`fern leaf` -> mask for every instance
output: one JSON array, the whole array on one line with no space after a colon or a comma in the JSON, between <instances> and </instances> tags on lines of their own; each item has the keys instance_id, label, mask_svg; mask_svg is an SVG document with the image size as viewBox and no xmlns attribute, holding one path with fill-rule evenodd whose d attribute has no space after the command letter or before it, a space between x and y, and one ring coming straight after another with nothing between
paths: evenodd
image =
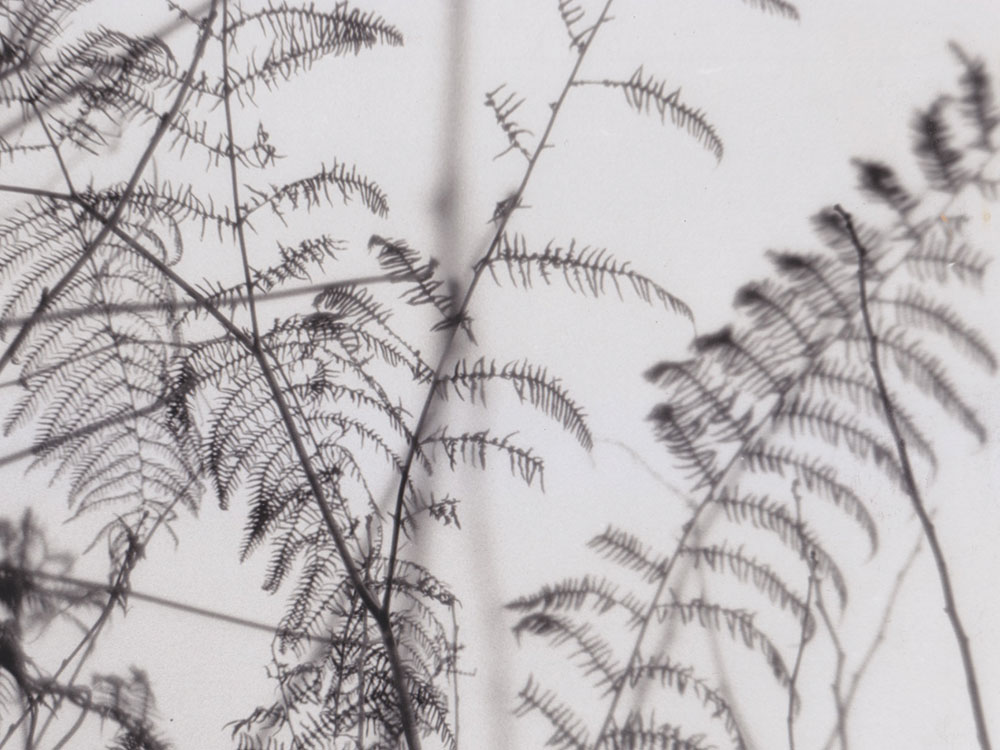
<instances>
[{"instance_id":1,"label":"fern leaf","mask_svg":"<svg viewBox=\"0 0 1000 750\"><path fill-rule=\"evenodd\" d=\"M553 732L546 744L560 750L587 750L590 746L588 735L584 721L578 717L570 706L561 701L555 693L549 690L543 690L530 675L528 681L518 694L520 701L514 711L515 716L522 717L534 712L541 714L553 728Z\"/></svg>"},{"instance_id":2,"label":"fern leaf","mask_svg":"<svg viewBox=\"0 0 1000 750\"><path fill-rule=\"evenodd\" d=\"M830 577L842 605L846 603L847 597L846 581L838 565L805 524L791 516L785 506L773 501L768 496L740 495L725 488L711 501L722 508L728 520L734 523L750 522L754 527L772 532L802 560L815 559L818 572Z\"/></svg>"},{"instance_id":3,"label":"fern leaf","mask_svg":"<svg viewBox=\"0 0 1000 750\"><path fill-rule=\"evenodd\" d=\"M609 525L604 532L595 536L588 542L588 546L604 557L626 568L640 573L646 582L652 583L662 578L667 562L665 558L654 559L651 555L652 550L634 535Z\"/></svg>"},{"instance_id":4,"label":"fern leaf","mask_svg":"<svg viewBox=\"0 0 1000 750\"><path fill-rule=\"evenodd\" d=\"M978 139L974 146L989 151L993 151L992 135L1000 120L1000 114L990 76L982 59L970 57L958 44L951 42L949 46L963 67L963 74L959 80L961 87L961 110L966 119L974 123L978 133Z\"/></svg>"},{"instance_id":5,"label":"fern leaf","mask_svg":"<svg viewBox=\"0 0 1000 750\"><path fill-rule=\"evenodd\" d=\"M252 12L239 12L230 26L230 43L235 45L244 30L255 26L274 42L263 59L248 61L246 72L234 79L233 88L238 93L245 90L252 98L256 83L261 82L269 89L310 68L323 57L356 54L377 44L400 47L403 43L403 34L377 14L349 8L346 2L338 2L332 11L319 10L313 5L302 7L291 6L283 2Z\"/></svg>"},{"instance_id":6,"label":"fern leaf","mask_svg":"<svg viewBox=\"0 0 1000 750\"><path fill-rule=\"evenodd\" d=\"M953 145L953 135L945 120L944 111L948 99L941 97L924 110L918 112L913 120L914 140L913 149L919 160L920 165L929 184L934 188L944 192L955 193L961 189L967 178L961 166L962 152Z\"/></svg>"},{"instance_id":7,"label":"fern leaf","mask_svg":"<svg viewBox=\"0 0 1000 750\"><path fill-rule=\"evenodd\" d=\"M875 298L868 300L872 304L889 306L895 313L897 325L916 326L946 335L958 349L992 373L997 371L997 363L996 356L989 345L981 334L964 323L958 314L948 304L936 303L922 294L918 289L909 288L900 296L890 299Z\"/></svg>"},{"instance_id":8,"label":"fern leaf","mask_svg":"<svg viewBox=\"0 0 1000 750\"><path fill-rule=\"evenodd\" d=\"M570 40L570 47L580 53L585 47L585 37L594 27L588 27L581 30L579 27L586 17L586 13L577 0L558 0L558 7L559 14Z\"/></svg>"},{"instance_id":9,"label":"fern leaf","mask_svg":"<svg viewBox=\"0 0 1000 750\"><path fill-rule=\"evenodd\" d=\"M567 249L549 243L541 253L530 253L523 237L519 235L511 237L504 233L496 253L486 261L494 281L501 283L494 267L501 265L506 266L508 279L516 287L532 289L536 273L546 285L551 285L554 276L561 276L571 291L596 298L604 296L610 285L620 299L624 299L623 289L630 288L635 296L647 303L658 302L671 311L692 321L692 312L685 303L645 276L633 270L628 262L619 262L604 249L587 247L579 248L573 240Z\"/></svg>"},{"instance_id":10,"label":"fern leaf","mask_svg":"<svg viewBox=\"0 0 1000 750\"><path fill-rule=\"evenodd\" d=\"M895 172L887 165L879 161L855 159L851 161L858 170L860 189L866 194L876 198L894 210L904 219L918 206L918 200L901 185Z\"/></svg>"},{"instance_id":11,"label":"fern leaf","mask_svg":"<svg viewBox=\"0 0 1000 750\"><path fill-rule=\"evenodd\" d=\"M684 625L695 623L703 627L726 633L736 642L740 642L748 649L757 650L763 655L775 678L782 687L788 688L791 684L790 673L778 648L770 638L755 625L753 615L747 611L729 608L697 598L686 601L675 600L657 605L654 613L660 622L671 616L678 616Z\"/></svg>"},{"instance_id":12,"label":"fern leaf","mask_svg":"<svg viewBox=\"0 0 1000 750\"><path fill-rule=\"evenodd\" d=\"M853 405L863 408L869 413L884 421L887 417L881 394L869 372L855 370L832 362L818 361L805 374L802 381L806 388L816 384L828 395L846 395ZM899 406L900 399L889 393L894 405L892 411L896 422L907 443L918 451L933 468L937 468L937 458L930 442L907 411Z\"/></svg>"},{"instance_id":13,"label":"fern leaf","mask_svg":"<svg viewBox=\"0 0 1000 750\"><path fill-rule=\"evenodd\" d=\"M667 445L680 466L688 471L690 476L697 481L694 488L714 485L718 479L722 469L713 443L702 439L705 435L705 425L686 426L679 420L676 412L669 404L663 403L653 408L647 419L654 423L656 437Z\"/></svg>"},{"instance_id":14,"label":"fern leaf","mask_svg":"<svg viewBox=\"0 0 1000 750\"><path fill-rule=\"evenodd\" d=\"M733 414L737 396L736 390L726 395L727 385L711 386L705 383L711 376L705 358L694 361L680 362L663 361L647 370L644 375L648 382L655 383L667 391L669 402L676 416L683 420L688 419L688 414L694 415L693 419L722 424L723 428L715 435L717 439L725 441L741 440L746 436L752 414L748 411L737 417Z\"/></svg>"},{"instance_id":15,"label":"fern leaf","mask_svg":"<svg viewBox=\"0 0 1000 750\"><path fill-rule=\"evenodd\" d=\"M773 283L765 282L746 284L738 290L734 302L734 307L747 309L754 316L755 330L785 328L784 335L772 334L768 337L775 342L774 348L779 351L786 348L782 343L789 334L798 344L797 348L804 352L810 352L814 347L814 343L805 329L807 321L795 318L798 311L794 308L795 295L788 290L778 289Z\"/></svg>"},{"instance_id":16,"label":"fern leaf","mask_svg":"<svg viewBox=\"0 0 1000 750\"><path fill-rule=\"evenodd\" d=\"M918 245L904 257L903 262L909 271L919 280L933 280L943 285L953 279L965 284L980 287L990 261L985 255L971 248L962 240L957 232L949 228L926 232Z\"/></svg>"},{"instance_id":17,"label":"fern leaf","mask_svg":"<svg viewBox=\"0 0 1000 750\"><path fill-rule=\"evenodd\" d=\"M736 750L746 750L747 745L733 710L729 703L721 693L695 674L694 667L676 664L667 657L656 657L626 669L623 676L633 688L642 682L658 681L661 686L669 687L682 696L690 692L710 711L713 719L720 719Z\"/></svg>"},{"instance_id":18,"label":"fern leaf","mask_svg":"<svg viewBox=\"0 0 1000 750\"><path fill-rule=\"evenodd\" d=\"M510 93L505 96L502 101L498 99L506 84L501 85L485 95L485 104L494 114L496 120L508 141L508 147L493 158L497 159L513 151L521 154L526 160L530 161L531 154L526 146L521 141L522 136L532 135L531 131L518 125L512 116L524 102L524 98L518 99L516 94Z\"/></svg>"},{"instance_id":19,"label":"fern leaf","mask_svg":"<svg viewBox=\"0 0 1000 750\"><path fill-rule=\"evenodd\" d=\"M645 77L641 65L627 81L617 80L575 81L573 85L596 85L621 89L629 106L640 113L649 113L655 110L664 124L668 120L679 129L684 130L707 150L714 154L717 160L721 160L724 150L723 141L701 110L694 109L680 100L680 88L669 90L665 81L659 81L653 76Z\"/></svg>"},{"instance_id":20,"label":"fern leaf","mask_svg":"<svg viewBox=\"0 0 1000 750\"><path fill-rule=\"evenodd\" d=\"M602 637L594 633L588 624L577 624L563 616L542 611L528 614L522 617L512 629L518 642L524 634L528 634L549 639L550 643L557 647L569 643L574 650L570 658L580 658L578 665L586 678L596 672L599 676L598 685L610 683L618 670L610 644Z\"/></svg>"},{"instance_id":21,"label":"fern leaf","mask_svg":"<svg viewBox=\"0 0 1000 750\"><path fill-rule=\"evenodd\" d=\"M450 435L443 431L425 438L421 445L442 446L453 470L460 461L476 468L486 469L488 451L494 450L507 455L512 475L520 477L529 487L536 478L544 491L544 465L541 458L533 454L530 448L524 448L511 443L508 436L500 438L490 436L487 431L457 435Z\"/></svg>"},{"instance_id":22,"label":"fern leaf","mask_svg":"<svg viewBox=\"0 0 1000 750\"><path fill-rule=\"evenodd\" d=\"M544 586L533 594L515 599L505 605L507 609L518 611L527 611L538 610L542 612L578 611L589 602L591 608L600 615L619 607L625 609L636 623L641 621L644 613L641 602L631 593L619 594L618 587L604 577L585 576L581 578L572 578Z\"/></svg>"},{"instance_id":23,"label":"fern leaf","mask_svg":"<svg viewBox=\"0 0 1000 750\"><path fill-rule=\"evenodd\" d=\"M804 397L797 396L784 405L776 417L786 421L792 433L811 434L837 447L842 441L851 452L863 459L871 458L874 464L885 471L894 481L902 482L902 471L894 448L851 417L838 411L833 404L824 402L816 404Z\"/></svg>"},{"instance_id":24,"label":"fern leaf","mask_svg":"<svg viewBox=\"0 0 1000 750\"><path fill-rule=\"evenodd\" d=\"M727 377L736 379L743 389L766 393L783 392L787 386L784 381L768 362L751 346L742 341L740 336L735 334L731 326L726 326L718 331L696 337L691 345L696 354L704 356L710 355L718 362L725 372Z\"/></svg>"},{"instance_id":25,"label":"fern leaf","mask_svg":"<svg viewBox=\"0 0 1000 750\"><path fill-rule=\"evenodd\" d=\"M752 7L763 11L767 13L776 15L793 20L800 20L799 12L796 6L785 0L741 0L746 4Z\"/></svg>"},{"instance_id":26,"label":"fern leaf","mask_svg":"<svg viewBox=\"0 0 1000 750\"><path fill-rule=\"evenodd\" d=\"M749 470L761 472L773 472L784 477L787 470L810 491L842 508L868 535L871 555L878 549L878 534L877 525L865 503L854 489L838 480L836 468L815 458L811 459L799 455L790 448L770 448L760 441L744 449L740 455Z\"/></svg>"},{"instance_id":27,"label":"fern leaf","mask_svg":"<svg viewBox=\"0 0 1000 750\"><path fill-rule=\"evenodd\" d=\"M267 204L281 218L282 206L287 204L294 210L302 206L308 210L325 202L332 205L334 196L338 194L345 205L350 202L352 195L358 195L364 206L374 214L384 218L388 213L388 200L380 187L352 166L349 171L346 164L335 161L329 170L324 164L317 173L279 186L272 185L269 191L249 188L257 200L247 208L247 217Z\"/></svg>"},{"instance_id":28,"label":"fern leaf","mask_svg":"<svg viewBox=\"0 0 1000 750\"><path fill-rule=\"evenodd\" d=\"M659 750L665 748L671 750L713 750L714 746L702 734L688 735L679 727L669 723L658 723L652 715L646 723L637 713L632 712L623 726L617 726L613 722L595 744L594 750Z\"/></svg>"},{"instance_id":29,"label":"fern leaf","mask_svg":"<svg viewBox=\"0 0 1000 750\"><path fill-rule=\"evenodd\" d=\"M830 259L816 255L802 255L794 253L769 251L767 255L781 274L791 279L796 283L797 289L804 297L804 302L814 308L819 318L836 315L846 320L851 320L856 306L853 302L853 287L854 279L838 264L834 264Z\"/></svg>"},{"instance_id":30,"label":"fern leaf","mask_svg":"<svg viewBox=\"0 0 1000 750\"><path fill-rule=\"evenodd\" d=\"M559 422L588 452L593 446L593 437L587 424L583 410L575 403L558 379L550 377L545 369L536 367L526 362L511 362L499 368L496 362L480 358L470 367L465 360L458 360L451 375L442 376L436 383L436 392L440 398L446 398L451 391L460 398L469 398L473 404L478 400L485 405L486 384L493 382L509 382L522 403L526 402Z\"/></svg>"},{"instance_id":31,"label":"fern leaf","mask_svg":"<svg viewBox=\"0 0 1000 750\"><path fill-rule=\"evenodd\" d=\"M904 332L891 329L877 334L878 344L889 356L901 375L936 400L943 410L952 416L981 443L986 442L986 430L973 408L965 402L947 376L945 368L938 358L929 354L915 342L907 338ZM859 346L867 347L867 337L862 331L852 330L847 338Z\"/></svg>"},{"instance_id":32,"label":"fern leaf","mask_svg":"<svg viewBox=\"0 0 1000 750\"><path fill-rule=\"evenodd\" d=\"M744 554L742 547L734 550L726 546L679 547L679 554L692 560L694 567L702 565L717 573L724 574L728 572L745 584L749 583L770 599L771 603L791 612L799 623L805 622L805 637L810 639L815 630L815 621L802 596L792 591L790 584L771 568Z\"/></svg>"},{"instance_id":33,"label":"fern leaf","mask_svg":"<svg viewBox=\"0 0 1000 750\"><path fill-rule=\"evenodd\" d=\"M407 246L405 242L385 239L374 234L369 241L369 250L380 248L377 258L382 268L394 276L411 281L413 286L401 296L411 305L431 305L435 307L443 319L432 330L445 330L460 325L471 336L468 318L459 319L454 300L450 293L440 291L445 285L444 281L435 277L438 263L434 258L424 262L419 251Z\"/></svg>"}]
</instances>

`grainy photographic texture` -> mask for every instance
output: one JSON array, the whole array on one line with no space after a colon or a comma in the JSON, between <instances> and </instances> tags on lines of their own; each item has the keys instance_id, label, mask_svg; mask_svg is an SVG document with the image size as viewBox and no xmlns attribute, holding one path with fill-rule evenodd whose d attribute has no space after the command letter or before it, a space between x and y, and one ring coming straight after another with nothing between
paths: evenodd
<instances>
[{"instance_id":1,"label":"grainy photographic texture","mask_svg":"<svg viewBox=\"0 0 1000 750\"><path fill-rule=\"evenodd\" d=\"M923 747L991 747L1000 690L995 493L996 239L991 216L1000 190L1000 119L993 42L1000 15L988 2L827 6L771 0L364 3L209 0L0 0L0 357L6 490L0 516L0 748L283 749L549 747L583 750Z\"/></svg>"}]
</instances>

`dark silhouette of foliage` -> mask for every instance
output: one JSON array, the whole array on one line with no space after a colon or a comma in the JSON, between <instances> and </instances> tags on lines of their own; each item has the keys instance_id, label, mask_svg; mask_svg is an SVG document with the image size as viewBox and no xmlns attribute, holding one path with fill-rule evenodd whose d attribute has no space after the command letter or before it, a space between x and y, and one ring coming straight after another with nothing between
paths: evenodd
<instances>
[{"instance_id":1,"label":"dark silhouette of foliage","mask_svg":"<svg viewBox=\"0 0 1000 750\"><path fill-rule=\"evenodd\" d=\"M107 622L134 597L132 575L158 531L176 534L181 513L196 514L207 494L224 509L247 503L240 559L268 552L262 588L288 596L270 653L271 696L228 725L239 750L459 747L460 605L446 572L424 563L418 543L421 523L460 526L460 499L445 490L452 470L500 470L526 485L545 489L546 447L521 433L537 419L586 452L597 442L585 407L549 362L493 353L477 339L476 293L488 278L505 294L554 294L553 285L597 301L643 302L686 330L694 316L684 299L603 247L527 237L517 226L525 194L567 101L583 88L618 88L634 111L654 115L721 160L723 139L708 117L641 64L629 78L582 78L582 63L610 20L613 2L551 4L567 33L566 75L541 121L531 121L525 101L502 84L484 97L521 178L488 218L489 238L462 267L379 230L392 205L386 190L344 154L300 154L268 129L268 98L341 57L393 52L407 41L392 21L347 2L305 4L211 0L196 8L165 0L171 26L150 34L129 33L95 21L97 0L36 0L0 6L0 100L10 115L0 131L0 158L21 182L0 185L11 204L0 224L1 372L16 364L19 393L4 422L5 433L33 428L32 466L65 483L71 518L94 516L110 563L106 585L74 579L29 514L18 524L0 520L0 709L10 718L0 748L21 731L28 747L79 743L84 725L103 730L107 748L154 750L170 747L146 673L135 665L123 676L83 671ZM518 641L537 639L579 668L598 696L600 711L586 714L535 672L517 695L517 716L539 715L550 729L549 745L566 748L749 748L752 734L735 696L673 638L676 633L751 656L763 690L777 691L793 746L795 719L805 706L798 680L807 643L837 636L822 594L843 613L852 605L852 568L833 539L843 519L876 555L882 530L872 496L906 493L922 509L907 448L933 472L940 433L926 423L929 404L983 443L987 429L958 386L948 359L954 351L992 374L998 365L987 340L951 306L939 284L981 282L990 258L967 244L961 221L936 204L970 190L997 192L982 166L996 151L997 104L984 63L953 46L962 71L957 94L939 97L913 118L914 152L930 192L910 192L887 164L858 159L859 189L892 216L888 228L864 225L838 207L813 217L823 252L772 252L774 275L737 291L738 323L694 337L689 360L655 363L645 375L665 393L650 415L653 429L688 478L698 504L673 547L611 525L589 542L611 571L566 577L508 603ZM83 633L57 669L43 669L31 656L35 636L72 617ZM308 216L319 210L360 215L372 224L366 254ZM798 9L784 0L743 0L750 8L796 20ZM498 428L494 402L507 396L512 428ZM58 189L31 181L58 169ZM282 301L269 318L260 311L264 299ZM201 257L213 258L211 279L202 277ZM261 623L198 611L259 629ZM851 480L873 468L871 487ZM342 270L353 253L362 274ZM732 590L758 597L750 606Z\"/></svg>"},{"instance_id":2,"label":"dark silhouette of foliage","mask_svg":"<svg viewBox=\"0 0 1000 750\"><path fill-rule=\"evenodd\" d=\"M665 393L648 418L700 501L673 544L610 526L589 543L600 556L633 573L626 586L613 577L588 576L554 583L507 605L519 614L514 632L544 637L572 661L596 689L602 713L585 716L534 673L521 695L520 713L540 712L551 726L550 744L560 747L681 747L705 745L745 748L757 728L785 719L793 749L795 721L803 707L795 685L803 650L820 635L831 640L843 658L836 625L821 602L823 590L833 588L843 617L850 614L852 581L837 535L846 533L821 506L834 506L867 536L873 556L878 550L881 514L893 498L912 498L931 544L966 672L969 698L981 748L990 748L970 649L931 519L923 508L911 456L919 456L928 475L937 468L936 442L956 439L937 422L944 416L981 444L987 440L986 429L951 377L953 358L995 375L997 357L982 335L952 305L948 283L979 284L989 258L970 247L961 218L946 209L966 191L995 195L983 168L996 153L991 137L995 124L994 86L982 62L952 45L963 68L958 93L938 97L915 117L913 150L930 190L908 191L891 167L877 160L857 159L860 191L889 212L885 226L862 224L839 207L819 212L812 221L827 250L817 253L771 252L775 276L743 286L734 299L740 322L694 339L689 360L658 362L645 375ZM753 715L740 713L741 685L731 692L717 679L720 663L699 663L693 625L716 630L735 644L763 655L760 679L770 673L777 683L771 716L760 715L760 687ZM838 676L833 680L840 737L846 738L846 712ZM654 707L659 715L685 717L685 730L645 717ZM688 699L691 690L702 703L699 720ZM666 668L685 679L664 678Z\"/></svg>"}]
</instances>

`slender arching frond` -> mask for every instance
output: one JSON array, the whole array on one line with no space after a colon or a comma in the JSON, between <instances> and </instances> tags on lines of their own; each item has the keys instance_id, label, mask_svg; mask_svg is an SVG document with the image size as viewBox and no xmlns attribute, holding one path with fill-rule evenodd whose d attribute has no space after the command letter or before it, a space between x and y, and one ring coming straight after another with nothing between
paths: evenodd
<instances>
[{"instance_id":1,"label":"slender arching frond","mask_svg":"<svg viewBox=\"0 0 1000 750\"><path fill-rule=\"evenodd\" d=\"M515 93L501 94L506 85L502 84L486 94L484 103L494 114L497 123L503 132L508 142L507 148L496 156L497 159L513 151L519 153L526 159L530 161L531 155L529 150L522 141L522 136L532 135L531 131L520 126L513 118L514 113L524 102L523 98L519 99Z\"/></svg>"},{"instance_id":2,"label":"slender arching frond","mask_svg":"<svg viewBox=\"0 0 1000 750\"><path fill-rule=\"evenodd\" d=\"M658 302L665 308L690 320L692 316L690 309L684 302L644 275L633 270L628 262L617 261L605 248L580 247L573 241L565 248L548 243L541 253L529 251L525 237L504 235L498 250L487 262L487 266L496 283L502 283L496 267L506 267L506 278L516 287L531 289L537 276L547 285L551 285L554 277L561 276L565 284L573 291L597 299L613 291L620 299L624 299L623 291L629 290L641 300L650 304Z\"/></svg>"},{"instance_id":3,"label":"slender arching frond","mask_svg":"<svg viewBox=\"0 0 1000 750\"><path fill-rule=\"evenodd\" d=\"M384 217L388 212L388 199L377 184L359 172L355 166L348 167L345 163L335 161L329 169L324 165L314 174L280 185L273 185L268 189L251 189L255 199L247 211L248 215L267 205L279 216L283 216L285 207L295 210L301 207L308 210L325 202L332 205L335 197L339 195L343 203L347 204L355 194L365 207L375 214Z\"/></svg>"},{"instance_id":4,"label":"slender arching frond","mask_svg":"<svg viewBox=\"0 0 1000 750\"><path fill-rule=\"evenodd\" d=\"M520 611L578 615L577 628L602 623L629 644L623 675L641 675L646 666L674 677L682 648L670 617L729 634L734 642L762 653L783 694L779 711L759 721L783 719L790 737L803 701L795 684L804 648L814 639L829 636L843 658L835 630L817 629L818 614L831 622L818 597L827 585L836 590L844 617L852 616L854 571L845 565L839 528L818 502L833 508L863 531L876 555L887 513L915 490L908 454L919 453L935 468L937 444L954 436L931 409L937 407L982 442L986 436L981 417L955 386L947 353L958 352L991 374L997 358L985 339L942 294L948 290L923 282L980 284L991 258L972 248L968 223L949 207L969 185L979 188L985 199L996 197L991 181L982 175L996 149L992 142L997 119L993 87L982 63L955 49L964 70L959 95L940 95L915 117L915 153L931 191L907 188L892 167L875 159L856 160L861 191L883 206L883 222L853 221L838 207L817 212L812 223L826 248L820 251L771 251L775 276L742 286L734 299L740 320L694 340L690 359L662 361L648 370L645 377L663 390L650 416L655 432L702 499L672 538L652 544L611 525L589 543L604 558L635 573L653 590L623 593L614 577L591 574L551 585L512 603ZM706 743L711 721L698 724L703 734L687 734L643 714L659 697L621 679L608 689L600 734L593 747L696 747ZM662 84L647 84L640 72L633 79L636 107L667 106L673 97ZM775 626L774 610L786 610L798 625L798 651L791 654ZM719 693L694 664L682 675L699 681L701 697ZM745 590L753 590L765 600L756 612L745 609ZM728 728L735 747L743 736L735 716ZM967 143L956 115L975 132ZM726 575L740 586L711 585ZM708 636L708 649L718 651L719 643ZM975 714L977 693L969 688ZM707 708L720 702L702 697ZM545 632L541 616L534 629Z\"/></svg>"},{"instance_id":5,"label":"slender arching frond","mask_svg":"<svg viewBox=\"0 0 1000 750\"><path fill-rule=\"evenodd\" d=\"M680 99L681 89L669 87L665 81L659 80L653 75L645 76L641 65L628 80L619 80L579 81L576 85L592 85L622 89L628 106L640 113L658 112L662 123L669 122L678 128L685 131L701 145L715 156L717 160L721 160L724 152L724 145L722 139L702 111L691 107Z\"/></svg>"},{"instance_id":6,"label":"slender arching frond","mask_svg":"<svg viewBox=\"0 0 1000 750\"><path fill-rule=\"evenodd\" d=\"M486 403L487 386L494 383L506 383L513 388L520 401L538 409L559 422L569 431L586 450L593 448L593 438L582 409L571 397L559 380L548 375L546 370L525 362L511 362L501 366L494 362L480 358L470 366L465 360L457 361L451 374L440 377L436 383L435 391L442 399L453 393L461 399L467 398L473 403Z\"/></svg>"},{"instance_id":7,"label":"slender arching frond","mask_svg":"<svg viewBox=\"0 0 1000 750\"><path fill-rule=\"evenodd\" d=\"M229 27L229 43L234 47L244 41L247 34L262 34L272 42L265 55L248 57L243 69L230 85L237 94L245 93L252 97L259 83L270 89L305 72L324 57L358 53L379 44L398 47L403 44L403 34L379 15L349 7L347 2L338 2L331 11L314 5L296 6L281 1L256 11L236 11Z\"/></svg>"}]
</instances>

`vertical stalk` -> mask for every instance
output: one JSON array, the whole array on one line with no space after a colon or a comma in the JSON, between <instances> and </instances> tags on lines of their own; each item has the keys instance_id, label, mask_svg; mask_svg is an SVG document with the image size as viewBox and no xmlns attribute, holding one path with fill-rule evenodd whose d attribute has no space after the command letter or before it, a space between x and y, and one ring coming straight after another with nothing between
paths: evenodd
<instances>
[{"instance_id":1,"label":"vertical stalk","mask_svg":"<svg viewBox=\"0 0 1000 750\"><path fill-rule=\"evenodd\" d=\"M966 680L966 686L980 750L992 750L969 641L958 610L947 564L937 535L936 528L926 508L912 469L906 444L901 434L879 361L877 336L874 330L868 308L866 272L867 250L858 237L850 214L837 204L835 210L843 220L858 258L858 280L860 308L869 349L869 362L876 382L886 421L893 438L903 472L904 487L919 521L933 556L945 603L945 609L959 649Z\"/></svg>"}]
</instances>

